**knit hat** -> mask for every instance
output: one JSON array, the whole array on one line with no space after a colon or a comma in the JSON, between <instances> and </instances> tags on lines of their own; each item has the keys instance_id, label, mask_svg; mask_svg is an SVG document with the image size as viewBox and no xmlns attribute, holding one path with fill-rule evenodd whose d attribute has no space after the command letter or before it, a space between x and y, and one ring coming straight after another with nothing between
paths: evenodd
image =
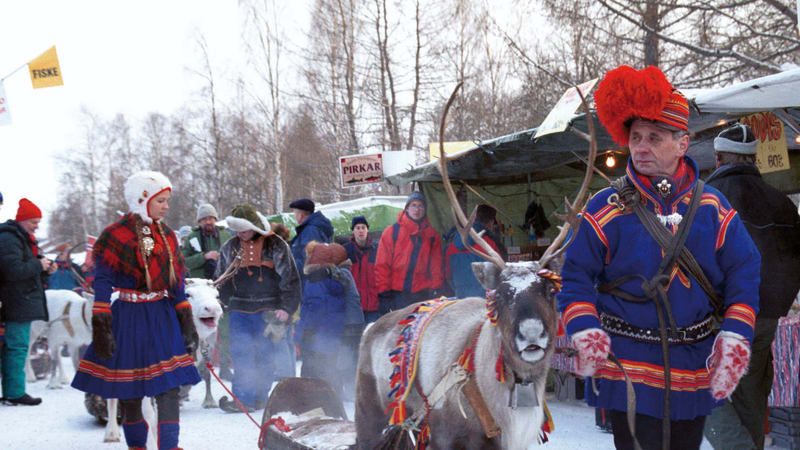
<instances>
[{"instance_id":1,"label":"knit hat","mask_svg":"<svg viewBox=\"0 0 800 450\"><path fill-rule=\"evenodd\" d=\"M166 176L158 172L152 171L140 171L130 176L126 182L124 188L124 195L129 207L131 213L138 214L145 223L153 223L149 213L149 202L155 197L163 192L172 188L170 181Z\"/></svg>"},{"instance_id":2,"label":"knit hat","mask_svg":"<svg viewBox=\"0 0 800 450\"><path fill-rule=\"evenodd\" d=\"M242 232L250 230L254 231L259 234L266 236L272 234L271 230L264 225L268 223L265 217L256 211L254 207L250 204L245 203L234 207L230 216L225 219L229 227L235 232Z\"/></svg>"},{"instance_id":3,"label":"knit hat","mask_svg":"<svg viewBox=\"0 0 800 450\"><path fill-rule=\"evenodd\" d=\"M360 216L354 216L351 221L351 231L354 230L355 226L358 224L364 224L369 229L369 225L365 216L358 215Z\"/></svg>"},{"instance_id":4,"label":"knit hat","mask_svg":"<svg viewBox=\"0 0 800 450\"><path fill-rule=\"evenodd\" d=\"M305 249L306 255L305 267L321 266L334 267L344 262L347 258L347 253L345 249L342 245L335 243L321 243L316 241L312 241L307 244Z\"/></svg>"},{"instance_id":5,"label":"knit hat","mask_svg":"<svg viewBox=\"0 0 800 450\"><path fill-rule=\"evenodd\" d=\"M289 207L292 209L298 209L306 211L312 214L315 210L315 205L313 201L304 197L303 199L299 199L294 201L290 203Z\"/></svg>"},{"instance_id":6,"label":"knit hat","mask_svg":"<svg viewBox=\"0 0 800 450\"><path fill-rule=\"evenodd\" d=\"M208 203L204 203L199 206L197 211L196 220L198 223L202 219L206 217L214 217L216 220L219 217L216 210L213 205Z\"/></svg>"},{"instance_id":7,"label":"knit hat","mask_svg":"<svg viewBox=\"0 0 800 450\"><path fill-rule=\"evenodd\" d=\"M404 209L407 209L409 204L414 200L418 200L421 201L426 208L427 210L427 202L425 197L423 193L419 191L413 191L409 196L405 205Z\"/></svg>"},{"instance_id":8,"label":"knit hat","mask_svg":"<svg viewBox=\"0 0 800 450\"><path fill-rule=\"evenodd\" d=\"M714 148L715 152L720 152L733 153L745 155L757 155L757 140L750 127L744 124L735 124L730 127L722 131L714 140Z\"/></svg>"},{"instance_id":9,"label":"knit hat","mask_svg":"<svg viewBox=\"0 0 800 450\"><path fill-rule=\"evenodd\" d=\"M36 205L26 198L19 199L19 205L15 220L17 222L21 222L26 220L38 218L42 218L42 214L40 209Z\"/></svg>"},{"instance_id":10,"label":"knit hat","mask_svg":"<svg viewBox=\"0 0 800 450\"><path fill-rule=\"evenodd\" d=\"M688 131L689 108L687 100L679 91L675 90L662 71L653 66L638 71L629 66L623 65L608 72L599 84L594 96L598 118L614 140L622 146L628 145L630 125L633 120L638 118L652 121L658 126L672 131L683 130Z\"/></svg>"}]
</instances>

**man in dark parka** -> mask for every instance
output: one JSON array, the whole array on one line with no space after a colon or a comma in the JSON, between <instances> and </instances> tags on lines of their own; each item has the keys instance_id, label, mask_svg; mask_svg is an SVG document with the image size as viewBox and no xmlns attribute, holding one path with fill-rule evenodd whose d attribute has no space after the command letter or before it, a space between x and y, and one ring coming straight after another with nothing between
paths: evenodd
<instances>
[{"instance_id":1,"label":"man in dark parka","mask_svg":"<svg viewBox=\"0 0 800 450\"><path fill-rule=\"evenodd\" d=\"M2 391L5 402L14 405L38 405L42 399L32 397L25 392L25 381L24 366L29 344L31 322L35 320L48 320L44 286L47 274L56 268L55 264L41 254L33 234L38 228L42 215L38 207L24 197L20 202L15 220L10 220L0 225L0 300L2 304L0 314L5 325L5 344L2 350Z\"/></svg>"},{"instance_id":2,"label":"man in dark parka","mask_svg":"<svg viewBox=\"0 0 800 450\"><path fill-rule=\"evenodd\" d=\"M787 314L800 287L800 217L795 206L787 196L764 181L756 165L757 139L747 125L737 124L723 131L714 141L717 169L709 176L707 183L721 191L737 211L760 253L762 262L760 271L761 281L759 289L760 304L755 326L755 333L748 370L729 399L724 405L715 409L706 421L704 433L715 448L763 448L767 398L772 388L773 370L771 344L774 339L779 317Z\"/></svg>"}]
</instances>

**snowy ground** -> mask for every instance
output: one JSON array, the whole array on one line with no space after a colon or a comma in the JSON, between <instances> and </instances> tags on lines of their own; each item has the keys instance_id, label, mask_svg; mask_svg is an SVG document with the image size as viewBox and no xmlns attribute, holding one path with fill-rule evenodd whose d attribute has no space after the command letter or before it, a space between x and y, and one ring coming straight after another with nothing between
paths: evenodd
<instances>
[{"instance_id":1,"label":"snowy ground","mask_svg":"<svg viewBox=\"0 0 800 450\"><path fill-rule=\"evenodd\" d=\"M110 450L126 448L124 441L120 443L102 443L104 430L86 410L83 403L84 394L67 386L59 390L47 390L45 379L28 385L28 394L43 398L43 404L33 407L0 405L0 441L4 449L48 449L78 450L97 449ZM229 414L216 409L204 409L200 406L204 393L202 383L192 390L189 401L181 408L181 446L187 450L208 449L234 449L257 448L259 429L243 414ZM597 429L594 424L594 411L580 401L564 402L549 400L548 404L555 421L555 431L551 434L549 443L541 448L548 450L561 450L587 448L601 450L614 448L612 436ZM216 399L225 394L223 389L214 381L213 391ZM352 418L354 404L346 403L347 414ZM260 423L262 411L258 411L252 416ZM71 363L65 358L65 367L71 370ZM712 449L705 441L702 449Z\"/></svg>"}]
</instances>

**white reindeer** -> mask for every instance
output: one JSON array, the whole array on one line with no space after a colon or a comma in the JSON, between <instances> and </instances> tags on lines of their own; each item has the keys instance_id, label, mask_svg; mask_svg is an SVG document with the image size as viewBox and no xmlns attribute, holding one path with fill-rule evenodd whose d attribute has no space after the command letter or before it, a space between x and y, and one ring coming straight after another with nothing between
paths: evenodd
<instances>
[{"instance_id":1,"label":"white reindeer","mask_svg":"<svg viewBox=\"0 0 800 450\"><path fill-rule=\"evenodd\" d=\"M199 339L198 354L194 355L197 366L204 380L206 391L204 400L202 404L203 408L214 408L218 406L211 393L210 380L210 374L205 365L216 346L217 328L223 312L219 299L219 294L212 281L198 278L188 278L186 282L186 294L192 306L193 316Z\"/></svg>"},{"instance_id":2,"label":"white reindeer","mask_svg":"<svg viewBox=\"0 0 800 450\"><path fill-rule=\"evenodd\" d=\"M31 323L30 346L41 336L46 336L51 359L50 379L47 388L52 389L59 389L70 381L63 367L60 355L61 347L66 345L71 356L74 368L78 368L80 347L89 344L92 339L91 327L92 301L70 290L45 290L46 302L49 315L49 322L35 321ZM25 367L26 379L30 382L37 380L31 366L30 353L26 359Z\"/></svg>"}]
</instances>

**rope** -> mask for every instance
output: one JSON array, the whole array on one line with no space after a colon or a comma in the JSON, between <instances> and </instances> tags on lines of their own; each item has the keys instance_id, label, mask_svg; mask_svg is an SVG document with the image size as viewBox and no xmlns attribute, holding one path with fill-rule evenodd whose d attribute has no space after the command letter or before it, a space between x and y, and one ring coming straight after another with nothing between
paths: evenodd
<instances>
[{"instance_id":1,"label":"rope","mask_svg":"<svg viewBox=\"0 0 800 450\"><path fill-rule=\"evenodd\" d=\"M286 432L291 431L291 428L285 424L284 420L280 417L272 418L268 421L260 425L251 415L240 401L218 376L215 372L211 362L206 362L205 366L213 376L229 395L230 395L237 405L247 416L260 430L258 442L259 448L264 448L263 444L266 437L266 432L269 426L272 425L282 432Z\"/></svg>"}]
</instances>

